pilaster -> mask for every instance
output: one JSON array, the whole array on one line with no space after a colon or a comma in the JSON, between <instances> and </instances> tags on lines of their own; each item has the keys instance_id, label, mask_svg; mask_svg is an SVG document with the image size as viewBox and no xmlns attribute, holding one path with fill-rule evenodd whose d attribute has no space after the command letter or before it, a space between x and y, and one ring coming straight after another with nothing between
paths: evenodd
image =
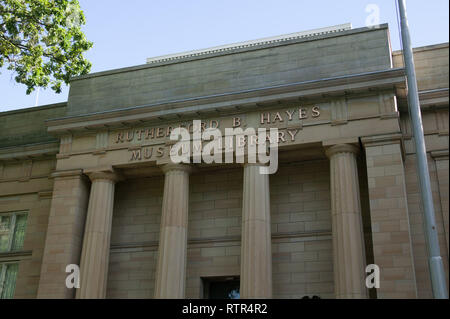
<instances>
[{"instance_id":1,"label":"pilaster","mask_svg":"<svg viewBox=\"0 0 450 319\"><path fill-rule=\"evenodd\" d=\"M405 172L403 158L401 135L397 134L366 137L361 139L365 150L367 168L373 243L374 261L380 268L380 287L377 291L378 298L417 298L417 293L410 226L405 183Z\"/></svg>"}]
</instances>

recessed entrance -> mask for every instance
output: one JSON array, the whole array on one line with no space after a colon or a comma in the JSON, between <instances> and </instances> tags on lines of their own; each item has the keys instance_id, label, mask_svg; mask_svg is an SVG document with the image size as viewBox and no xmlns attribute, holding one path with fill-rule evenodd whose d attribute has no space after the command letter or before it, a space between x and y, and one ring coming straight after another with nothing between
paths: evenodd
<instances>
[{"instance_id":1,"label":"recessed entrance","mask_svg":"<svg viewBox=\"0 0 450 319\"><path fill-rule=\"evenodd\" d=\"M202 278L203 288L203 295L204 299L240 299L240 282L239 277L228 276L226 277L216 277Z\"/></svg>"}]
</instances>

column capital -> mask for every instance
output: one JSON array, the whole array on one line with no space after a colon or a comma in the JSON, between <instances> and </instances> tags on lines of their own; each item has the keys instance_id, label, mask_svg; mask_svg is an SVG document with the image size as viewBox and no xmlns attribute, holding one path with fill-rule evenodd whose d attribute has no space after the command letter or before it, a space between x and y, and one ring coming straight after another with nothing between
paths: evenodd
<instances>
[{"instance_id":1,"label":"column capital","mask_svg":"<svg viewBox=\"0 0 450 319\"><path fill-rule=\"evenodd\" d=\"M165 174L172 171L185 171L183 172L191 173L193 169L192 165L186 164L178 163L180 164L170 163L169 164L165 164L160 166L161 169Z\"/></svg>"},{"instance_id":2,"label":"column capital","mask_svg":"<svg viewBox=\"0 0 450 319\"><path fill-rule=\"evenodd\" d=\"M114 183L123 180L123 176L116 170L111 166L104 166L106 167L101 167L90 169L86 169L82 172L85 174L89 177L92 182L96 180L106 180L114 182Z\"/></svg>"},{"instance_id":3,"label":"column capital","mask_svg":"<svg viewBox=\"0 0 450 319\"><path fill-rule=\"evenodd\" d=\"M334 155L340 153L352 153L357 155L360 151L359 147L356 146L352 144L338 144L327 148L325 152L327 157L330 158Z\"/></svg>"},{"instance_id":4,"label":"column capital","mask_svg":"<svg viewBox=\"0 0 450 319\"><path fill-rule=\"evenodd\" d=\"M254 166L258 167L262 167L269 166L269 164L267 163L252 163L244 162L246 163L241 163L241 166L245 168L246 167Z\"/></svg>"}]
</instances>

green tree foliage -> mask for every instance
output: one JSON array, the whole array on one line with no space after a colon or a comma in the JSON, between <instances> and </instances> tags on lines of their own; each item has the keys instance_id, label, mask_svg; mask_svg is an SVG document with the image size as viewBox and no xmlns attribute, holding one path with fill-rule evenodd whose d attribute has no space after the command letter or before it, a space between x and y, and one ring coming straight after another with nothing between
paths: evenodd
<instances>
[{"instance_id":1,"label":"green tree foliage","mask_svg":"<svg viewBox=\"0 0 450 319\"><path fill-rule=\"evenodd\" d=\"M50 87L60 94L62 83L68 84L71 77L88 73L92 64L83 57L83 53L93 46L87 39L79 27L85 23L85 18L77 0L0 0L0 68L7 65L7 69L14 71L16 75L15 80L27 86L27 94L31 93L36 87Z\"/></svg>"}]
</instances>

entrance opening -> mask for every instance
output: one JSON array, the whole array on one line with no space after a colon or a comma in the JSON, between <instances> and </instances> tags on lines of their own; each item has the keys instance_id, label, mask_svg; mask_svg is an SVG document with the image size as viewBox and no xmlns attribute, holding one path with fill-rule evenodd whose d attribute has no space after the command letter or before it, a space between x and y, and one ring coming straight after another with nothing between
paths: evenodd
<instances>
[{"instance_id":1,"label":"entrance opening","mask_svg":"<svg viewBox=\"0 0 450 319\"><path fill-rule=\"evenodd\" d=\"M203 286L203 295L204 299L240 299L240 282L239 277L231 276L227 276L225 277L210 277L202 278Z\"/></svg>"}]
</instances>

